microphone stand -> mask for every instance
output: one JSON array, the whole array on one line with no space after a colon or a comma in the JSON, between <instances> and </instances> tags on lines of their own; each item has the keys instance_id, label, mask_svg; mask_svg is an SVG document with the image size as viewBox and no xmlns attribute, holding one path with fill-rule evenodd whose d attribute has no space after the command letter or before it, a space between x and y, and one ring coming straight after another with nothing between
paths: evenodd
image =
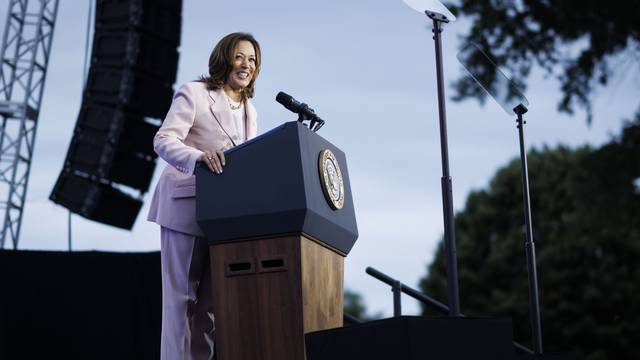
<instances>
[{"instance_id":1,"label":"microphone stand","mask_svg":"<svg viewBox=\"0 0 640 360\"><path fill-rule=\"evenodd\" d=\"M532 340L535 353L542 354L543 350L542 344L540 312L536 263L535 245L532 233L532 226L530 202L529 189L527 159L524 138L524 125L527 122L523 120L523 116L528 110L524 105L520 104L512 110L517 114L517 127L519 131L519 139L521 163L522 190L525 219L525 247L527 264L531 321L533 340Z\"/></svg>"},{"instance_id":2,"label":"microphone stand","mask_svg":"<svg viewBox=\"0 0 640 360\"><path fill-rule=\"evenodd\" d=\"M314 132L316 132L323 126L325 122L317 116L313 118L303 114L301 111L299 114L298 112L298 117L297 121L306 126L308 126L308 128ZM310 120L310 122L308 125L303 122Z\"/></svg>"},{"instance_id":3,"label":"microphone stand","mask_svg":"<svg viewBox=\"0 0 640 360\"><path fill-rule=\"evenodd\" d=\"M446 120L445 97L444 91L442 61L442 46L441 41L442 23L447 23L450 21L443 15L435 12L425 11L428 17L433 20L433 29L435 46L436 66L438 99L440 134L442 166L442 176L441 181L442 191L444 226L444 250L447 275L447 279L449 316L459 317L460 313L458 279L455 231L452 190L452 181L449 170L448 146Z\"/></svg>"}]
</instances>

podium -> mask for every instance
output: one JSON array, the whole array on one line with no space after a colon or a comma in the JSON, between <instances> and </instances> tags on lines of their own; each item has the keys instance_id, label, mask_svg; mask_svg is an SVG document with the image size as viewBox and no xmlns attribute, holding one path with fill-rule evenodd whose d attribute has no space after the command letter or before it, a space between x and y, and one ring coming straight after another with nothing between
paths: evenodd
<instances>
[{"instance_id":1,"label":"podium","mask_svg":"<svg viewBox=\"0 0 640 360\"><path fill-rule=\"evenodd\" d=\"M209 243L216 330L216 355L218 360L262 359L267 360L306 359L304 333L343 326L343 270L344 258L352 248L358 236L345 155L336 147L298 122L289 122L226 152L227 164L222 175L214 174L201 164L196 169L196 218Z\"/></svg>"}]
</instances>

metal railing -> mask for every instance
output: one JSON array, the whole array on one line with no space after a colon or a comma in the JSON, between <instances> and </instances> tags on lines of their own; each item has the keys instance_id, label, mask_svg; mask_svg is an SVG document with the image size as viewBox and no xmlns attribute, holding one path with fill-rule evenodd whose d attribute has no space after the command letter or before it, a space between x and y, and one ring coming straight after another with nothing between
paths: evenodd
<instances>
[{"instance_id":1,"label":"metal railing","mask_svg":"<svg viewBox=\"0 0 640 360\"><path fill-rule=\"evenodd\" d=\"M386 283L391 287L393 294L394 317L397 317L401 316L401 294L403 293L423 303L430 305L445 314L449 314L449 307L433 298L417 290L412 288L372 267L366 267L366 273L382 282ZM534 351L519 343L514 341L513 346L520 351L529 354L534 354ZM459 317L466 317L463 313L459 312Z\"/></svg>"},{"instance_id":2,"label":"metal railing","mask_svg":"<svg viewBox=\"0 0 640 360\"><path fill-rule=\"evenodd\" d=\"M344 312L343 315L343 320L344 324L349 325L353 325L363 323L363 321L356 317L346 312Z\"/></svg>"}]
</instances>

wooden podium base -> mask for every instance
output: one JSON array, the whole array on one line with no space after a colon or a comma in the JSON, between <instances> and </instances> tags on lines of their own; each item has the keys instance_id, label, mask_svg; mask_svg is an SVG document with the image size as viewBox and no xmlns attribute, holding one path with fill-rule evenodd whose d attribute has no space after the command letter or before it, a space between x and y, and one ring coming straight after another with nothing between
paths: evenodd
<instances>
[{"instance_id":1,"label":"wooden podium base","mask_svg":"<svg viewBox=\"0 0 640 360\"><path fill-rule=\"evenodd\" d=\"M218 360L297 360L306 359L304 333L343 326L343 278L344 256L303 235L283 237L230 242L210 245L210 254L213 288L216 335L216 355Z\"/></svg>"}]
</instances>

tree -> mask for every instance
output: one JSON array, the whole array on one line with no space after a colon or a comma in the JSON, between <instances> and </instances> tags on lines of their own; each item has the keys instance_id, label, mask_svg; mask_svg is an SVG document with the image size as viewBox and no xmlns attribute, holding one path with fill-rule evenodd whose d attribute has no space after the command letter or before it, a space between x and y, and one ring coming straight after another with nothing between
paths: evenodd
<instances>
[{"instance_id":1,"label":"tree","mask_svg":"<svg viewBox=\"0 0 640 360\"><path fill-rule=\"evenodd\" d=\"M362 297L359 293L345 288L344 295L344 311L348 314L360 320L365 321L369 321L381 318L382 315L380 313L372 314L374 315L367 314L367 310Z\"/></svg>"},{"instance_id":2,"label":"tree","mask_svg":"<svg viewBox=\"0 0 640 360\"><path fill-rule=\"evenodd\" d=\"M613 1L605 2L594 0L523 0L515 1L493 0L488 1L460 0L455 4L450 6L451 10L461 17L471 18L472 25L464 37L464 42L473 42L479 45L498 65L507 69L515 83L524 89L532 67L537 65L558 78L563 95L558 105L559 111L573 113L576 106L587 110L587 121L591 123L591 101L589 97L596 87L606 85L613 72L616 57L626 52L632 68L638 69L640 61L640 0ZM473 97L483 102L486 95L469 77L462 77L454 83L454 101ZM470 64L488 79L493 79L494 71L474 54L468 54L464 61Z\"/></svg>"},{"instance_id":3,"label":"tree","mask_svg":"<svg viewBox=\"0 0 640 360\"><path fill-rule=\"evenodd\" d=\"M541 299L543 337L545 350L570 351L579 359L633 359L640 353L640 304L637 299L640 292L640 173L640 112L633 122L627 123L621 135L598 149L583 147L573 150L562 146L554 149L532 150L528 155L531 185L532 214ZM455 216L457 238L461 309L466 315L505 316L513 318L515 339L526 344L531 337L525 253L522 229L523 217L519 158L515 159L506 166L498 170L487 189L470 193L463 210ZM421 283L422 291L446 302L446 273L442 250L440 248Z\"/></svg>"}]
</instances>

